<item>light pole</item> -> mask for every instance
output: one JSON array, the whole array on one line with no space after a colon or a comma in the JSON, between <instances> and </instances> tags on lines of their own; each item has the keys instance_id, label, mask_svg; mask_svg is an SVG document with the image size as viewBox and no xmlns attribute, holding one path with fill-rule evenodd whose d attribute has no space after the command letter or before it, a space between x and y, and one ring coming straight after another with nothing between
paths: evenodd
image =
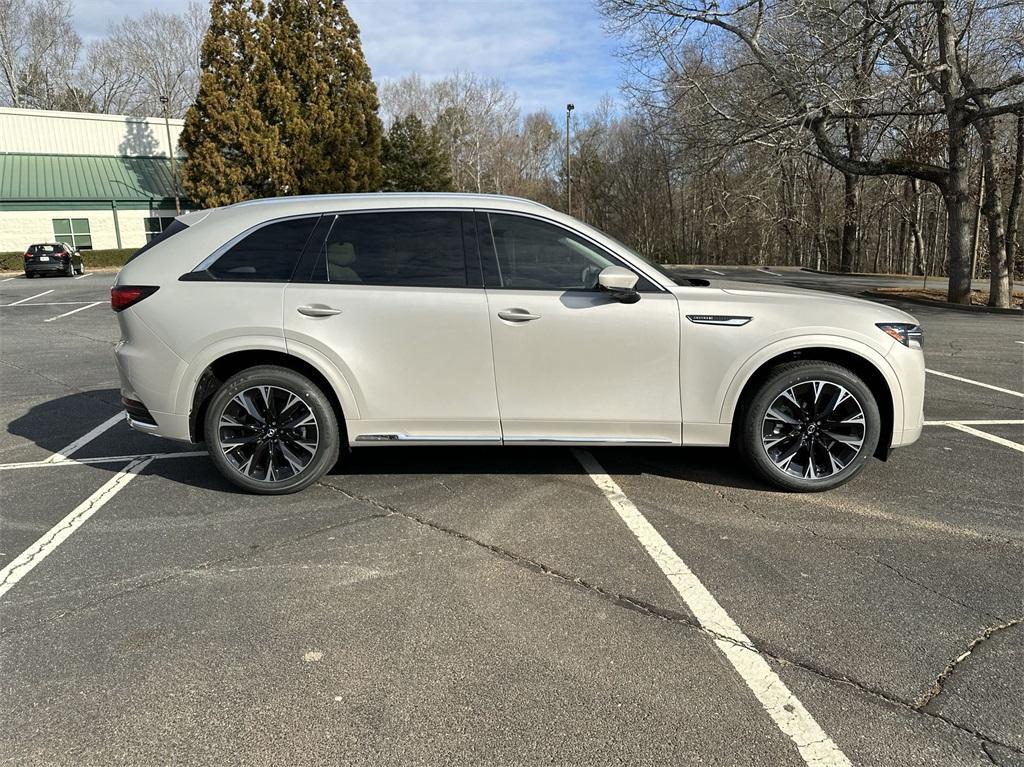
<instances>
[{"instance_id":1,"label":"light pole","mask_svg":"<svg viewBox=\"0 0 1024 767\"><path fill-rule=\"evenodd\" d=\"M571 113L574 109L574 104L568 103L566 106L566 141L565 152L566 174L567 208L567 214L571 215L571 165L570 142L570 117Z\"/></svg>"},{"instance_id":2,"label":"light pole","mask_svg":"<svg viewBox=\"0 0 1024 767\"><path fill-rule=\"evenodd\" d=\"M168 97L164 95L158 98L163 107L168 146L169 157L170 159L174 192L176 215L181 215L180 199L177 175L175 148L172 143L169 124Z\"/></svg>"}]
</instances>

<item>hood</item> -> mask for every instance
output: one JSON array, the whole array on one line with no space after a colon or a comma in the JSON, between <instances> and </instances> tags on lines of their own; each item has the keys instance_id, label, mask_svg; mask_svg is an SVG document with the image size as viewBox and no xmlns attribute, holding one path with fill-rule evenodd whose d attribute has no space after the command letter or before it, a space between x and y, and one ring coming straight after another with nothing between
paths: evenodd
<instances>
[{"instance_id":1,"label":"hood","mask_svg":"<svg viewBox=\"0 0 1024 767\"><path fill-rule=\"evenodd\" d=\"M793 302L801 304L822 304L842 307L847 310L861 308L867 311L884 315L884 320L919 324L915 317L904 311L886 304L851 296L816 290L780 285L769 285L726 280L715 280L711 285L728 295L750 301Z\"/></svg>"}]
</instances>

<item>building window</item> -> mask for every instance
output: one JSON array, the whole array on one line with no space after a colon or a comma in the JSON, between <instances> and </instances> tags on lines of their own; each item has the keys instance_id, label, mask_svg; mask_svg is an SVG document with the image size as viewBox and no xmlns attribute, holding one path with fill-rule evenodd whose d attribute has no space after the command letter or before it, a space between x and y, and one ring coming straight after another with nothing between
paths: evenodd
<instances>
[{"instance_id":1,"label":"building window","mask_svg":"<svg viewBox=\"0 0 1024 767\"><path fill-rule=\"evenodd\" d=\"M55 240L69 245L76 250L92 250L92 243L89 220L84 218L66 219L52 219Z\"/></svg>"},{"instance_id":2,"label":"building window","mask_svg":"<svg viewBox=\"0 0 1024 767\"><path fill-rule=\"evenodd\" d=\"M148 242L161 233L174 222L174 217L145 217L145 227L146 241Z\"/></svg>"}]
</instances>

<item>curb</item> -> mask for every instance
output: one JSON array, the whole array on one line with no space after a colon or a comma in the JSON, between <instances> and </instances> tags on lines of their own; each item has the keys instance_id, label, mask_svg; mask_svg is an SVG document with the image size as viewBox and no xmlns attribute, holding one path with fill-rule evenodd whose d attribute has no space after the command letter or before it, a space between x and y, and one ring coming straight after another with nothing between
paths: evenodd
<instances>
[{"instance_id":1,"label":"curb","mask_svg":"<svg viewBox=\"0 0 1024 767\"><path fill-rule=\"evenodd\" d=\"M117 273L122 267L97 267L95 268L87 268L86 273ZM21 271L0 271L0 278L5 278L23 276L25 272Z\"/></svg>"},{"instance_id":2,"label":"curb","mask_svg":"<svg viewBox=\"0 0 1024 767\"><path fill-rule=\"evenodd\" d=\"M892 300L940 309L970 313L976 313L1006 315L1024 315L1024 309L990 307L982 305L970 305L950 304L933 300L908 297L866 290L860 294L875 299Z\"/></svg>"},{"instance_id":3,"label":"curb","mask_svg":"<svg viewBox=\"0 0 1024 767\"><path fill-rule=\"evenodd\" d=\"M817 274L846 277L875 278L881 277L883 278L922 279L921 275L895 274L878 273L844 272L819 270L807 267L799 267L801 271Z\"/></svg>"}]
</instances>

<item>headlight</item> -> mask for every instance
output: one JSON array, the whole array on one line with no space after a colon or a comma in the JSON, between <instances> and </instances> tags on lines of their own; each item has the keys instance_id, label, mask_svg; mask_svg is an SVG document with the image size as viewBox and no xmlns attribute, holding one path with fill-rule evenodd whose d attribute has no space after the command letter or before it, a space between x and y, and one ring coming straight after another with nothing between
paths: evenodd
<instances>
[{"instance_id":1,"label":"headlight","mask_svg":"<svg viewBox=\"0 0 1024 767\"><path fill-rule=\"evenodd\" d=\"M916 325L905 323L878 323L877 327L894 339L898 341L909 348L921 350L923 347L923 334L921 328Z\"/></svg>"}]
</instances>

